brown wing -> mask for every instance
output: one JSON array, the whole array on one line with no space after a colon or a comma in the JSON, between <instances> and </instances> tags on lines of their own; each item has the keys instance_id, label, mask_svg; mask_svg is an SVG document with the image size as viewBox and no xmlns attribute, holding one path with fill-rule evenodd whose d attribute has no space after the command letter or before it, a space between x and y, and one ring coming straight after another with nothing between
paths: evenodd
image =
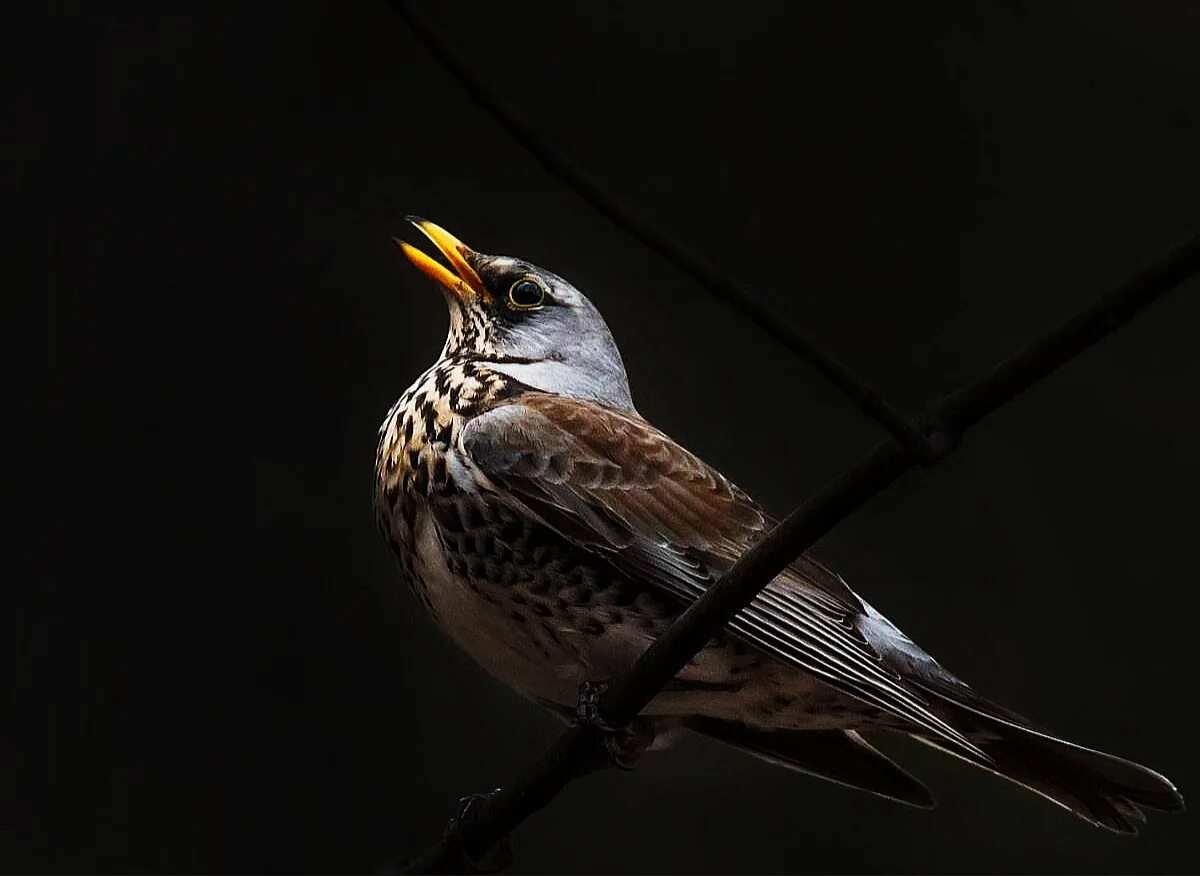
<instances>
[{"instance_id":1,"label":"brown wing","mask_svg":"<svg viewBox=\"0 0 1200 876\"><path fill-rule=\"evenodd\" d=\"M472 420L461 434L461 449L497 486L501 495L587 549L601 554L632 578L655 585L688 603L695 600L774 524L753 500L714 469L638 417L579 400L542 393L527 393ZM840 577L804 556L773 581L729 625L734 635L858 698L975 754L978 749L931 711L922 695L889 667L856 629L865 607Z\"/></svg>"}]
</instances>

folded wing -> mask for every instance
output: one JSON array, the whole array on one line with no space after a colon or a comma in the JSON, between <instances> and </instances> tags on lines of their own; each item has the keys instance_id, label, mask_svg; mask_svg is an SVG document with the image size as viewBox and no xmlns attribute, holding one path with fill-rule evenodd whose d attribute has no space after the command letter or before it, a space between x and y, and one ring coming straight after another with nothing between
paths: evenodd
<instances>
[{"instance_id":1,"label":"folded wing","mask_svg":"<svg viewBox=\"0 0 1200 876\"><path fill-rule=\"evenodd\" d=\"M714 469L638 417L584 401L549 394L527 393L472 420L462 432L460 451L497 486L499 495L580 545L603 556L633 578L658 587L687 603L695 600L774 524L751 499ZM764 589L730 624L730 632L778 659L814 675L834 687L911 724L956 752L987 760L987 755L932 710L924 694L901 676L859 630L869 610L835 573L802 556Z\"/></svg>"}]
</instances>

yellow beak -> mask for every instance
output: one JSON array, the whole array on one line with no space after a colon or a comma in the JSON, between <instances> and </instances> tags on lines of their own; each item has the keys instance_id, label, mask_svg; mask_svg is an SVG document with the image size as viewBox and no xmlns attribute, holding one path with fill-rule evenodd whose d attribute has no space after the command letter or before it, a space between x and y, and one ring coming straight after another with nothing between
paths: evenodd
<instances>
[{"instance_id":1,"label":"yellow beak","mask_svg":"<svg viewBox=\"0 0 1200 876\"><path fill-rule=\"evenodd\" d=\"M467 257L474 252L453 235L434 223L417 217L405 217L426 236L453 267L454 272L420 250L404 241L396 240L405 255L414 266L448 292L463 300L474 297L488 301L492 298L476 271L468 264Z\"/></svg>"}]
</instances>

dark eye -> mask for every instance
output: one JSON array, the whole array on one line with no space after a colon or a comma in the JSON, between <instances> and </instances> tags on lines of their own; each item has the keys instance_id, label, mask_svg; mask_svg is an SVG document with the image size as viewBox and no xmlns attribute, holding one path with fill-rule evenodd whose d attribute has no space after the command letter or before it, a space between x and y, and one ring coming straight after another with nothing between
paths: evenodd
<instances>
[{"instance_id":1,"label":"dark eye","mask_svg":"<svg viewBox=\"0 0 1200 876\"><path fill-rule=\"evenodd\" d=\"M531 310L542 306L546 296L546 291L543 285L535 279L527 277L515 282L510 288L508 294L508 303L513 309L522 310Z\"/></svg>"}]
</instances>

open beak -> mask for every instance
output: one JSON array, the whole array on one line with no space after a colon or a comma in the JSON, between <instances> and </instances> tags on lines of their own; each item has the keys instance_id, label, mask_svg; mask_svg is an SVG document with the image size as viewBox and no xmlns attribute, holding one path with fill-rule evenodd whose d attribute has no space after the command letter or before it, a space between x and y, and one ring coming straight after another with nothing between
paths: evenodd
<instances>
[{"instance_id":1,"label":"open beak","mask_svg":"<svg viewBox=\"0 0 1200 876\"><path fill-rule=\"evenodd\" d=\"M396 240L407 258L419 270L449 293L462 300L474 297L490 302L491 296L478 275L468 262L468 257L474 255L473 251L449 232L432 222L413 216L405 217L426 236L451 265L452 271L420 250L404 241Z\"/></svg>"}]
</instances>

